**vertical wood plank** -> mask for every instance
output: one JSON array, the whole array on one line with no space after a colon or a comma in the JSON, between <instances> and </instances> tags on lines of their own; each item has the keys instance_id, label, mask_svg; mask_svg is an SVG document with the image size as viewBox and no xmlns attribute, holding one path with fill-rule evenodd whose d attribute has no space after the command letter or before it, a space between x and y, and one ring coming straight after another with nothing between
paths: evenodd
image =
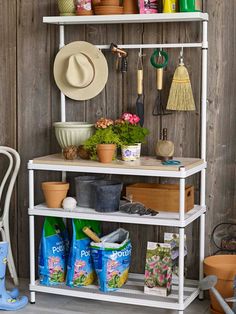
<instances>
[{"instance_id":1,"label":"vertical wood plank","mask_svg":"<svg viewBox=\"0 0 236 314\"><path fill-rule=\"evenodd\" d=\"M0 60L1 67L0 68L0 145L12 147L16 149L16 117L17 113L16 102L16 43L15 39L16 33L16 0L8 1L0 0ZM9 216L11 240L12 249L16 266L17 268L17 222L18 218L17 213L17 190L14 188L11 201ZM8 165L8 161L4 158L0 158L0 183ZM3 208L3 203L1 203L0 207Z\"/></svg>"},{"instance_id":2,"label":"vertical wood plank","mask_svg":"<svg viewBox=\"0 0 236 314\"><path fill-rule=\"evenodd\" d=\"M235 99L236 95L235 86L235 73L236 69L235 56L235 49L236 41L235 36L236 28L235 24L236 18L236 6L235 1L231 0L227 1L217 1L207 0L205 3L205 8L209 13L210 17L209 28L209 37L208 94L209 103L208 106L208 128L207 132L208 136L207 153L208 166L207 175L207 204L209 209L207 217L206 254L211 254L215 249L211 244L210 237L212 230L217 223L231 221L235 218L235 166L236 144L235 136L236 130L235 118L236 114Z\"/></svg>"},{"instance_id":3,"label":"vertical wood plank","mask_svg":"<svg viewBox=\"0 0 236 314\"><path fill-rule=\"evenodd\" d=\"M22 160L22 165L18 185L18 212L19 216L18 223L18 230L19 234L18 243L20 272L20 276L24 277L28 276L29 271L27 266L29 253L28 244L28 217L27 213L28 203L28 174L26 169L27 161L36 156L50 153L51 123L51 92L50 61L50 36L49 27L41 22L44 15L50 15L50 2L46 0L40 1L23 0L17 2L17 17L18 21L17 28L17 58L18 62L17 66L18 102L18 145ZM42 201L40 182L47 179L55 174L48 174L45 172L38 172L35 177L35 202ZM39 238L42 231L36 229L36 234Z\"/></svg>"}]
</instances>

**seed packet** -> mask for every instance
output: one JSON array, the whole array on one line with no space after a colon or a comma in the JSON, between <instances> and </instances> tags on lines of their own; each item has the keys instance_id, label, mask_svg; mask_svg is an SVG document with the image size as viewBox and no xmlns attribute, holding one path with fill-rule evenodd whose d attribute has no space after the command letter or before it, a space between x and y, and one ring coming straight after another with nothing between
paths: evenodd
<instances>
[{"instance_id":1,"label":"seed packet","mask_svg":"<svg viewBox=\"0 0 236 314\"><path fill-rule=\"evenodd\" d=\"M69 245L68 234L64 223L62 218L54 217L46 217L44 222L42 236L39 249L39 257L38 261L39 265L39 279L41 284L49 286L52 285L56 285L64 282L65 280L67 259L68 259Z\"/></svg>"},{"instance_id":2,"label":"seed packet","mask_svg":"<svg viewBox=\"0 0 236 314\"><path fill-rule=\"evenodd\" d=\"M76 286L76 287L80 286L84 286L92 284L96 280L96 275L91 257L91 253L90 246L91 239L86 236L82 230L85 226L90 228L93 231L100 237L101 231L100 222L85 220L73 219L72 222L73 230L73 234L70 248L70 252L68 262L67 273L66 284L71 287Z\"/></svg>"},{"instance_id":3,"label":"seed packet","mask_svg":"<svg viewBox=\"0 0 236 314\"><path fill-rule=\"evenodd\" d=\"M171 248L170 244L162 243L148 242L147 245L146 261L145 272L145 280L144 293L161 296L167 296L171 291L172 275L172 271Z\"/></svg>"},{"instance_id":4,"label":"seed packet","mask_svg":"<svg viewBox=\"0 0 236 314\"><path fill-rule=\"evenodd\" d=\"M131 257L131 243L129 239L129 232L121 228L120 228L110 234L105 236L101 238L102 242L100 243L91 242L92 257L94 262L94 266L98 277L99 287L101 291L105 292L114 291L121 287L127 281Z\"/></svg>"},{"instance_id":5,"label":"seed packet","mask_svg":"<svg viewBox=\"0 0 236 314\"><path fill-rule=\"evenodd\" d=\"M158 11L157 9L158 5L157 0L139 0L139 8L140 14L150 14L157 13Z\"/></svg>"},{"instance_id":6,"label":"seed packet","mask_svg":"<svg viewBox=\"0 0 236 314\"><path fill-rule=\"evenodd\" d=\"M164 243L169 243L171 247L171 251L172 267L172 279L178 280L178 273L179 267L178 269L179 261L179 234L177 233L164 233ZM184 237L185 241L184 248L184 254L186 260L187 254L187 249L186 238L186 234ZM188 267L185 267L184 272L186 276L187 268Z\"/></svg>"}]
</instances>

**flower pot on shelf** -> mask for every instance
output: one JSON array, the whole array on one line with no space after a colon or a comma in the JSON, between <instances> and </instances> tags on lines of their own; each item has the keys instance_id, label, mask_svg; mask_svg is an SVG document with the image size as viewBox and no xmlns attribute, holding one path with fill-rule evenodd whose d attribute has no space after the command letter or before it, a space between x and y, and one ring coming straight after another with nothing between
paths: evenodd
<instances>
[{"instance_id":1,"label":"flower pot on shelf","mask_svg":"<svg viewBox=\"0 0 236 314\"><path fill-rule=\"evenodd\" d=\"M93 208L94 206L94 200L92 188L91 184L94 182L97 182L98 180L102 180L105 178L101 176L79 176L75 178L76 196L77 203L79 207Z\"/></svg>"},{"instance_id":2,"label":"flower pot on shelf","mask_svg":"<svg viewBox=\"0 0 236 314\"><path fill-rule=\"evenodd\" d=\"M119 209L121 193L123 185L122 182L118 181L110 180L102 180L91 183L93 191L94 199L94 209L99 212L111 212L118 211Z\"/></svg>"},{"instance_id":3,"label":"flower pot on shelf","mask_svg":"<svg viewBox=\"0 0 236 314\"><path fill-rule=\"evenodd\" d=\"M124 14L138 14L139 12L138 5L138 1L136 0L124 0L123 2L124 10Z\"/></svg>"},{"instance_id":4,"label":"flower pot on shelf","mask_svg":"<svg viewBox=\"0 0 236 314\"><path fill-rule=\"evenodd\" d=\"M43 182L42 184L42 188L47 206L49 208L61 208L62 206L62 202L67 195L67 194L69 187L69 183L61 182Z\"/></svg>"},{"instance_id":5,"label":"flower pot on shelf","mask_svg":"<svg viewBox=\"0 0 236 314\"><path fill-rule=\"evenodd\" d=\"M211 275L216 275L218 279L217 283L215 287L225 300L225 298L233 297L233 284L234 278L236 274L236 255L216 255L214 256L209 256L204 259L204 273L206 276ZM212 293L210 291L211 307L211 313L224 313L224 312L220 305Z\"/></svg>"},{"instance_id":6,"label":"flower pot on shelf","mask_svg":"<svg viewBox=\"0 0 236 314\"><path fill-rule=\"evenodd\" d=\"M141 153L141 143L137 143L134 145L137 145L136 156L137 159L140 159Z\"/></svg>"},{"instance_id":7,"label":"flower pot on shelf","mask_svg":"<svg viewBox=\"0 0 236 314\"><path fill-rule=\"evenodd\" d=\"M122 146L121 148L122 160L125 161L133 161L137 160L138 148L138 146L136 145L129 145L125 146Z\"/></svg>"},{"instance_id":8,"label":"flower pot on shelf","mask_svg":"<svg viewBox=\"0 0 236 314\"><path fill-rule=\"evenodd\" d=\"M98 158L101 163L111 163L116 150L116 145L114 144L98 144L97 147L97 152Z\"/></svg>"},{"instance_id":9,"label":"flower pot on shelf","mask_svg":"<svg viewBox=\"0 0 236 314\"><path fill-rule=\"evenodd\" d=\"M58 5L58 10L59 8L60 15L65 16L74 16L75 14L75 4L74 0L59 0L57 1Z\"/></svg>"}]
</instances>

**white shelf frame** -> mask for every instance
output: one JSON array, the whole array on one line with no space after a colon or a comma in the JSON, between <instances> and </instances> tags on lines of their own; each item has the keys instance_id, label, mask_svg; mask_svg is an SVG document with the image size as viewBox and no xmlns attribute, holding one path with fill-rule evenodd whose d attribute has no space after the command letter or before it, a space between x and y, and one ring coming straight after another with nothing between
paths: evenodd
<instances>
[{"instance_id":1,"label":"white shelf frame","mask_svg":"<svg viewBox=\"0 0 236 314\"><path fill-rule=\"evenodd\" d=\"M199 274L199 279L203 279L203 265L205 241L205 218L206 206L205 202L206 174L206 121L207 99L207 61L208 39L207 33L208 19L208 13L193 13L158 14L148 15L125 15L73 17L43 17L43 23L58 24L59 28L60 39L59 48L65 46L64 25L77 24L101 24L142 23L175 22L202 22L203 26L202 31L202 43L152 44L123 45L122 47L133 49L140 48L166 47L170 48L191 47L198 47L202 49L202 78L201 101L201 157L204 161L204 166L194 168L187 171L185 168L175 172L171 172L171 176L179 179L180 185L179 222L175 223L179 229L179 237L180 241L179 254L179 280L177 290L177 298L174 304L169 301L168 297L159 302L157 297L151 303L147 296L143 296L138 299L134 294L127 297L120 297L119 293L102 294L102 298L104 301L143 305L178 310L178 314L183 314L185 310L197 296L202 297L197 286L193 291L190 297L186 299L185 294L187 281L184 280L184 230L187 225L200 217L200 232L199 261L200 265ZM29 211L30 261L30 299L31 303L35 303L35 292L40 292L74 296L97 300L101 299L101 293L97 292L84 292L83 289L72 289L64 287L48 287L39 285L36 281L35 274L35 216L41 215L46 216L50 214L60 217L72 217L72 213L61 212L39 208L34 205L34 171L39 170L62 171L65 178L65 171L78 171L100 173L116 173L113 168L101 168L91 167L91 169L75 166L68 167L61 165L46 165L34 163L31 160L28 164L29 174ZM198 214L190 216L192 218L186 218L185 209L185 179L189 176L201 171L200 203ZM160 219L152 219L136 217L128 221L123 217L121 221L128 223L135 223L160 225ZM166 171L136 171L137 175L170 177L170 172ZM61 121L66 121L65 97L61 92ZM114 215L113 219L108 215L104 215L101 221L117 221L119 215ZM136 174L128 169L123 168L122 174L127 174L134 175ZM76 217L87 217L84 212L76 215ZM99 45L100 49L107 49L108 45ZM163 219L162 226L164 221L168 221L167 225L173 221L170 219Z\"/></svg>"},{"instance_id":2,"label":"white shelf frame","mask_svg":"<svg viewBox=\"0 0 236 314\"><path fill-rule=\"evenodd\" d=\"M86 287L72 288L67 287L64 283L62 286L47 287L40 285L37 280L34 285L30 285L30 290L36 292L48 293L52 294L72 296L81 298L98 300L128 304L144 306L148 306L156 308L163 308L177 310L179 309L178 302L178 283L173 283L172 291L170 295L166 297L160 297L153 295L144 294L143 289L144 275L130 273L128 281L125 286L114 292L109 293L105 294L99 291L95 285L91 285ZM198 296L199 292L198 286L198 282L193 280L186 280L186 285L184 291L184 299L182 307L183 310L187 308L190 303Z\"/></svg>"},{"instance_id":3,"label":"white shelf frame","mask_svg":"<svg viewBox=\"0 0 236 314\"><path fill-rule=\"evenodd\" d=\"M145 23L182 22L199 22L208 21L208 14L200 12L193 12L191 13L169 13L171 14L166 13L148 14L132 14L110 15L103 15L81 16L51 16L43 17L43 23L56 24L60 25L87 24L116 24L141 23Z\"/></svg>"},{"instance_id":4,"label":"white shelf frame","mask_svg":"<svg viewBox=\"0 0 236 314\"><path fill-rule=\"evenodd\" d=\"M45 204L39 204L34 207L34 209L29 209L28 212L29 215L50 217L73 218L79 219L94 220L106 222L130 223L134 224L149 225L157 226L180 227L184 228L200 217L204 213L206 212L206 208L199 205L195 205L193 209L184 214L183 220L179 219L179 212L159 212L156 216L146 215L142 216L135 214L132 215L121 212L103 213L97 212L93 209L87 208L76 207L76 209L72 211L66 211L62 209L52 209L48 208Z\"/></svg>"}]
</instances>

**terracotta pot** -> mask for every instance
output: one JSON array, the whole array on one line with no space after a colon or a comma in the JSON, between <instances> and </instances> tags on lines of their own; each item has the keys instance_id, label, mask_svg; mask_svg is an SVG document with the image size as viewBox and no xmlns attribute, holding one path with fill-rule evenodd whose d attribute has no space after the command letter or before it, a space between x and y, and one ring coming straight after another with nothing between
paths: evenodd
<instances>
[{"instance_id":1,"label":"terracotta pot","mask_svg":"<svg viewBox=\"0 0 236 314\"><path fill-rule=\"evenodd\" d=\"M61 208L62 206L62 202L67 195L67 194L69 187L69 183L61 182L43 182L42 184L42 188L46 202L48 208Z\"/></svg>"},{"instance_id":2,"label":"terracotta pot","mask_svg":"<svg viewBox=\"0 0 236 314\"><path fill-rule=\"evenodd\" d=\"M219 278L217 284L215 287L219 292L223 298L228 298L233 296L233 281L236 274L236 255L216 255L205 258L204 263L204 273L207 277L207 275L215 275ZM224 313L224 312L215 297L210 292L211 305L212 311L211 309L212 314L217 313Z\"/></svg>"},{"instance_id":3,"label":"terracotta pot","mask_svg":"<svg viewBox=\"0 0 236 314\"><path fill-rule=\"evenodd\" d=\"M99 161L103 163L108 163L112 162L113 157L116 149L116 145L114 144L98 144L97 147L97 153Z\"/></svg>"},{"instance_id":4,"label":"terracotta pot","mask_svg":"<svg viewBox=\"0 0 236 314\"><path fill-rule=\"evenodd\" d=\"M123 9L124 14L137 14L139 12L138 7L138 0L124 0L123 3L124 11Z\"/></svg>"}]
</instances>

